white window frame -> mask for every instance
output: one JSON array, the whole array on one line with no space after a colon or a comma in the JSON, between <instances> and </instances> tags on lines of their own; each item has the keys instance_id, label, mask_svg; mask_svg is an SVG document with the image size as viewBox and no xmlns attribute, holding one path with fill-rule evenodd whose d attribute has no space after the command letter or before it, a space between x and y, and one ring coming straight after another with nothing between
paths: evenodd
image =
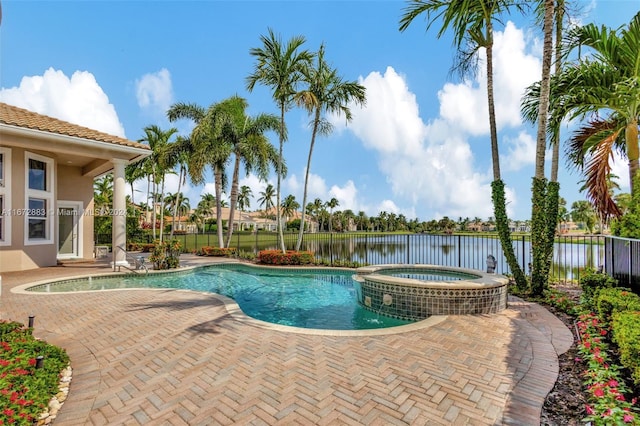
<instances>
[{"instance_id":1,"label":"white window frame","mask_svg":"<svg viewBox=\"0 0 640 426\"><path fill-rule=\"evenodd\" d=\"M55 186L54 181L54 159L25 151L25 199L24 222L24 245L41 245L54 244L55 231L54 233L55 203L54 190ZM29 238L29 218L40 219L38 216L31 216L29 210L29 198L45 200L46 207L45 226L46 238ZM46 166L46 186L45 190L29 189L29 160L34 160L44 162Z\"/></svg>"},{"instance_id":2,"label":"white window frame","mask_svg":"<svg viewBox=\"0 0 640 426\"><path fill-rule=\"evenodd\" d=\"M3 183L0 186L0 196L3 200L2 205L2 216L0 226L2 229L0 241L0 246L4 246L11 245L12 214L11 205L11 179L11 149L4 147L0 147L0 153L3 159L2 175L0 175L0 181Z\"/></svg>"}]
</instances>

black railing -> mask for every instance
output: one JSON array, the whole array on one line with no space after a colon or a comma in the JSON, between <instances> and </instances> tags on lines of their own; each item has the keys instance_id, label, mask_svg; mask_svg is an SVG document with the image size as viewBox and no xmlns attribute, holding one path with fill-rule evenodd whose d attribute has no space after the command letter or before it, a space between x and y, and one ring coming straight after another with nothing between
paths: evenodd
<instances>
[{"instance_id":1,"label":"black railing","mask_svg":"<svg viewBox=\"0 0 640 426\"><path fill-rule=\"evenodd\" d=\"M485 270L487 256L492 255L497 260L496 273L511 274L497 235L486 233L445 235L435 234L394 234L355 232L351 233L318 233L304 234L302 249L313 252L317 260L332 265L340 265L346 263L371 264L397 263L408 264L428 264L460 267L479 270ZM622 285L638 289L640 276L640 241L598 235L588 236L561 236L556 238L551 271L551 277L564 281L578 281L585 268L596 269L603 267L605 272L619 280ZM261 250L278 249L278 241L276 232L234 232L231 245L241 252L256 254ZM218 246L218 236L214 233L173 235L180 241L185 252L195 252L204 246ZM532 259L529 235L515 235L512 240L517 259L524 272L528 275ZM285 232L284 237L286 249L295 249L298 232ZM96 245L105 245L111 242L111 235L96 235ZM146 235L136 242L153 243L152 235Z\"/></svg>"},{"instance_id":2,"label":"black railing","mask_svg":"<svg viewBox=\"0 0 640 426\"><path fill-rule=\"evenodd\" d=\"M615 237L608 237L605 241L605 271L614 278L618 280L619 285L631 288L637 293L640 293L640 240Z\"/></svg>"}]
</instances>

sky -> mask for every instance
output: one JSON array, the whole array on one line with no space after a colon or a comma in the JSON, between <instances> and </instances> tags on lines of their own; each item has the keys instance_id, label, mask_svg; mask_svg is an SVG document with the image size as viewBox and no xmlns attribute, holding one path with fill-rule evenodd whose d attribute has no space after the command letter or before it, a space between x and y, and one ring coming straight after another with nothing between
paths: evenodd
<instances>
[{"instance_id":1,"label":"sky","mask_svg":"<svg viewBox=\"0 0 640 426\"><path fill-rule=\"evenodd\" d=\"M245 81L256 65L249 49L262 46L260 39L270 28L285 41L300 35L306 39L304 46L312 52L325 44L325 58L343 78L366 86L367 104L363 107L351 105L352 121L347 123L345 117L332 117L334 132L317 140L310 169L308 201L338 199L338 210L363 211L371 217L383 211L421 220L493 217L490 188L492 170L484 71L463 78L450 72L456 56L449 33L437 39L437 25L427 32L424 19L418 18L401 34L398 23L407 2L397 0L345 1L53 1L3 0L0 30L0 101L132 140L142 139L145 126L175 127L186 137L194 125L188 121L168 122L165 112L175 102L194 103L206 107L236 94L248 100L248 114L279 113L270 89L261 85L248 92ZM510 15L495 28L494 60L496 109L502 178L507 186L508 215L515 220L531 218L531 183L534 172L536 128L522 122L519 104L525 88L541 78L541 32L531 16ZM283 149L289 172L282 184L282 198L292 193L302 205L304 178L311 134L308 113L295 107L286 114L289 137ZM640 9L640 0L593 0L573 2L573 21L579 24L594 23L615 28L627 24ZM570 203L586 198L579 190L582 176L561 159L560 195ZM209 172L206 185L187 184L182 190L194 208L204 193L214 193L213 178ZM251 186L254 196L249 210L260 209L257 200L267 183L242 172L240 184ZM626 161L616 158L612 167L622 192L630 192ZM146 181L136 183L135 202L142 202L146 195ZM177 191L178 177L167 175L166 191ZM574 125L568 123L562 137L565 141ZM269 133L268 138L277 146L277 135ZM273 172L268 183L277 183Z\"/></svg>"}]
</instances>

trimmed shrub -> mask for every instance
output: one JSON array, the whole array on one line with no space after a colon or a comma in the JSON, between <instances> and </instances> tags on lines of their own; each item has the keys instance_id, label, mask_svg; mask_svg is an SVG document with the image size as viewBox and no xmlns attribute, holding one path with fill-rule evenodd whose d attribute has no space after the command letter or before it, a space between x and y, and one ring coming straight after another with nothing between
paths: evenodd
<instances>
[{"instance_id":1,"label":"trimmed shrub","mask_svg":"<svg viewBox=\"0 0 640 426\"><path fill-rule=\"evenodd\" d=\"M152 262L155 270L171 269L179 267L179 257L181 250L181 243L175 239L169 242L165 241L157 241L153 249L152 253L149 257L149 261Z\"/></svg>"},{"instance_id":2,"label":"trimmed shrub","mask_svg":"<svg viewBox=\"0 0 640 426\"><path fill-rule=\"evenodd\" d=\"M290 250L285 253L279 250L265 250L259 252L258 259L259 263L274 265L305 265L313 263L314 257L312 253L307 251L294 251Z\"/></svg>"},{"instance_id":3,"label":"trimmed shrub","mask_svg":"<svg viewBox=\"0 0 640 426\"><path fill-rule=\"evenodd\" d=\"M201 249L201 253L206 256L229 257L234 257L237 253L237 248L224 248L208 246L203 246Z\"/></svg>"},{"instance_id":4,"label":"trimmed shrub","mask_svg":"<svg viewBox=\"0 0 640 426\"><path fill-rule=\"evenodd\" d=\"M620 360L623 366L630 370L633 380L636 385L640 385L640 312L636 311L625 311L613 314L612 331L612 339L618 346L620 356Z\"/></svg>"},{"instance_id":5,"label":"trimmed shrub","mask_svg":"<svg viewBox=\"0 0 640 426\"><path fill-rule=\"evenodd\" d=\"M640 311L640 296L633 293L628 289L622 288L606 288L599 290L594 302L596 306L598 315L601 320L610 323L613 313L628 311Z\"/></svg>"},{"instance_id":6,"label":"trimmed shrub","mask_svg":"<svg viewBox=\"0 0 640 426\"><path fill-rule=\"evenodd\" d=\"M599 290L603 288L609 288L617 286L617 280L614 279L603 273L599 273L591 269L587 269L581 277L579 283L583 292L583 302L589 307L595 307L595 298Z\"/></svg>"}]
</instances>

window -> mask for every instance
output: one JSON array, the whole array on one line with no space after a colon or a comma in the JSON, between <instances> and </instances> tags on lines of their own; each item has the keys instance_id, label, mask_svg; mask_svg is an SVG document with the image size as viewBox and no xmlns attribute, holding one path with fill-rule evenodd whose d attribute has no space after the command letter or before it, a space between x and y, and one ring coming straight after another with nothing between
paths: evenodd
<instances>
[{"instance_id":1,"label":"window","mask_svg":"<svg viewBox=\"0 0 640 426\"><path fill-rule=\"evenodd\" d=\"M11 204L11 192L10 188L11 166L11 150L8 148L0 147L0 230L0 246L11 244L11 221L12 217Z\"/></svg>"},{"instance_id":2,"label":"window","mask_svg":"<svg viewBox=\"0 0 640 426\"><path fill-rule=\"evenodd\" d=\"M24 212L25 222L25 245L46 244L53 244L53 232L54 218L52 213L54 208L53 171L54 164L52 159L35 154L27 152L25 154L25 205L26 211Z\"/></svg>"}]
</instances>

